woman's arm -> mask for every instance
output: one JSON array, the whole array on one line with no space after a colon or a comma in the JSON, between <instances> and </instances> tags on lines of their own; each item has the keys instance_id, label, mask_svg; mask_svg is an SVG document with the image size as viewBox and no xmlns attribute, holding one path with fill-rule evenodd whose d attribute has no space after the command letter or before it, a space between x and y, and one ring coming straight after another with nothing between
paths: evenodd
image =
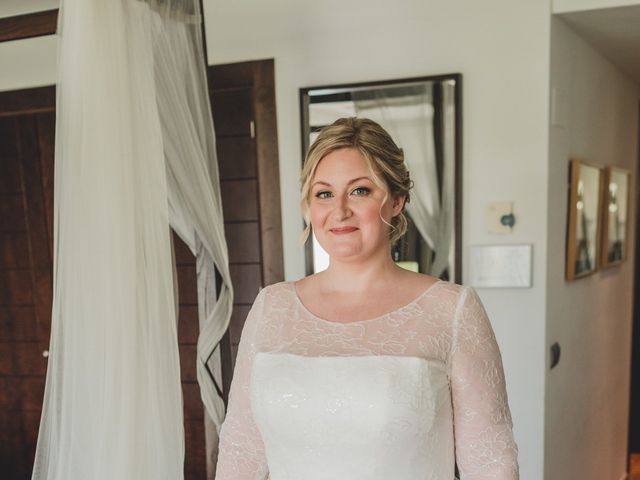
<instances>
[{"instance_id":1,"label":"woman's arm","mask_svg":"<svg viewBox=\"0 0 640 480\"><path fill-rule=\"evenodd\" d=\"M508 406L502 360L487 314L475 290L463 286L454 319L451 364L451 381L454 412L454 426L456 459L462 480L518 480L517 447L513 439L511 414Z\"/></svg>"},{"instance_id":2,"label":"woman's arm","mask_svg":"<svg viewBox=\"0 0 640 480\"><path fill-rule=\"evenodd\" d=\"M267 478L268 471L263 441L259 431L254 421L250 403L249 384L255 351L255 334L264 306L266 289L262 289L256 298L244 324L238 349L235 368L229 394L228 408L225 419L221 427L218 458L216 470L216 480L263 480Z\"/></svg>"}]
</instances>

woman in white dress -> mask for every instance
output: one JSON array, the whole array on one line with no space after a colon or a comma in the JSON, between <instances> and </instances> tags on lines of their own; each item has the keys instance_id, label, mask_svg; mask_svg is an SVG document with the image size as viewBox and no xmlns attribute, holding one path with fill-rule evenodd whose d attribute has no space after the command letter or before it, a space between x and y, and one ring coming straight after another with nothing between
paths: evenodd
<instances>
[{"instance_id":1,"label":"woman in white dress","mask_svg":"<svg viewBox=\"0 0 640 480\"><path fill-rule=\"evenodd\" d=\"M328 269L295 282L281 282L260 290L243 328L229 399L228 412L221 429L216 479L222 480L454 480L456 463L462 480L513 480L518 478L517 449L513 437L501 357L486 313L474 289L399 268L392 260L389 248L406 231L405 202L409 200L411 182L401 151L381 126L367 119L346 118L324 129L308 151L302 174L302 206L307 225L305 240L311 228L331 259Z\"/></svg>"}]
</instances>

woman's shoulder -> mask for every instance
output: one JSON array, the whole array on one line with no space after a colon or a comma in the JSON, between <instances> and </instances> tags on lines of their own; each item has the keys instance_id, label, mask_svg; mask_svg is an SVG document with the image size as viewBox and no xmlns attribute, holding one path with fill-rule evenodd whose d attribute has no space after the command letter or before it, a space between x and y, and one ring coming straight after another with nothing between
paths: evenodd
<instances>
[{"instance_id":1,"label":"woman's shoulder","mask_svg":"<svg viewBox=\"0 0 640 480\"><path fill-rule=\"evenodd\" d=\"M425 274L413 272L408 272L405 276L405 281L398 286L404 290L411 290L416 296L422 293L430 293L450 299L457 300L469 287L464 286L455 282Z\"/></svg>"},{"instance_id":2,"label":"woman's shoulder","mask_svg":"<svg viewBox=\"0 0 640 480\"><path fill-rule=\"evenodd\" d=\"M254 302L260 301L261 303L271 305L275 302L280 303L285 300L290 301L295 300L293 282L284 280L262 287L259 292Z\"/></svg>"}]
</instances>

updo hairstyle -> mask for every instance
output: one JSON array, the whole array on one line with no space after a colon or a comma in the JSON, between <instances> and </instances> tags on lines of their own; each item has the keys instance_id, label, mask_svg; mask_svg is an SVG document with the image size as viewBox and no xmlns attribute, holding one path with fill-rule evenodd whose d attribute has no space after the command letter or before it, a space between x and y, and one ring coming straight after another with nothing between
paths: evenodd
<instances>
[{"instance_id":1,"label":"updo hairstyle","mask_svg":"<svg viewBox=\"0 0 640 480\"><path fill-rule=\"evenodd\" d=\"M406 196L405 206L410 199L409 192L413 184L406 166L402 149L398 147L389 134L378 123L366 118L347 117L338 119L332 124L322 129L306 154L301 176L301 207L306 225L300 240L301 245L307 240L311 229L310 214L310 184L318 165L322 159L332 152L344 148L356 148L366 160L373 182L386 193L381 206L391 197ZM402 211L391 219L391 225L383 219L380 211L381 219L391 227L389 241L392 246L407 230L407 222L404 205Z\"/></svg>"}]
</instances>

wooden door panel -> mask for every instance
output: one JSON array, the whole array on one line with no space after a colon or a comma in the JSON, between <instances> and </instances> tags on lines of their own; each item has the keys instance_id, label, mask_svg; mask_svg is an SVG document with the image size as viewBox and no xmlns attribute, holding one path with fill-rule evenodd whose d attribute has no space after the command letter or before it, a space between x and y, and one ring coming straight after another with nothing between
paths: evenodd
<instances>
[{"instance_id":1,"label":"wooden door panel","mask_svg":"<svg viewBox=\"0 0 640 480\"><path fill-rule=\"evenodd\" d=\"M34 308L30 305L25 306L0 306L0 342L23 341L38 341L38 335Z\"/></svg>"},{"instance_id":2,"label":"wooden door panel","mask_svg":"<svg viewBox=\"0 0 640 480\"><path fill-rule=\"evenodd\" d=\"M251 222L233 223L228 222L225 226L225 235L227 243L230 263L260 263L260 246L258 241L255 240L259 238L259 222L255 221L249 221Z\"/></svg>"},{"instance_id":3,"label":"wooden door panel","mask_svg":"<svg viewBox=\"0 0 640 480\"><path fill-rule=\"evenodd\" d=\"M192 383L197 382L196 362L197 356L196 349L197 349L196 345L184 344L179 345L180 359L180 364L181 376L183 384L188 382Z\"/></svg>"},{"instance_id":4,"label":"wooden door panel","mask_svg":"<svg viewBox=\"0 0 640 480\"><path fill-rule=\"evenodd\" d=\"M36 376L43 376L46 372L46 360L42 356L42 352L37 342L25 341L27 342L15 342L0 342L0 375L14 377L27 375ZM17 382L19 379L13 378Z\"/></svg>"},{"instance_id":5,"label":"wooden door panel","mask_svg":"<svg viewBox=\"0 0 640 480\"><path fill-rule=\"evenodd\" d=\"M0 377L0 409L5 409L19 411L33 411L40 412L44 393L45 379L38 376L32 377L24 376L19 378L11 377Z\"/></svg>"},{"instance_id":6,"label":"wooden door panel","mask_svg":"<svg viewBox=\"0 0 640 480\"><path fill-rule=\"evenodd\" d=\"M53 187L51 181L43 182L44 172L53 170L54 112L0 118L0 389L0 467L3 480L21 480L30 478L37 438L44 388L47 359L42 355L49 343L52 290L52 220L46 217L52 215Z\"/></svg>"},{"instance_id":7,"label":"wooden door panel","mask_svg":"<svg viewBox=\"0 0 640 480\"><path fill-rule=\"evenodd\" d=\"M31 272L27 269L3 269L0 273L0 305L29 305L33 303L34 296L32 289L32 281Z\"/></svg>"},{"instance_id":8,"label":"wooden door panel","mask_svg":"<svg viewBox=\"0 0 640 480\"><path fill-rule=\"evenodd\" d=\"M222 90L215 90L210 93L211 102L216 134L217 137L234 136L251 136L251 124L254 120L253 109L253 91L251 87L241 87L239 88L230 88Z\"/></svg>"},{"instance_id":9,"label":"wooden door panel","mask_svg":"<svg viewBox=\"0 0 640 480\"><path fill-rule=\"evenodd\" d=\"M27 225L24 208L24 201L22 193L4 194L0 195L1 202L0 205L0 231L4 233L13 232L27 232Z\"/></svg>"},{"instance_id":10,"label":"wooden door panel","mask_svg":"<svg viewBox=\"0 0 640 480\"><path fill-rule=\"evenodd\" d=\"M257 177L255 147L254 141L250 136L228 137L219 136L216 142L218 158L224 160L219 163L219 174L221 180L225 180L249 178L253 178Z\"/></svg>"},{"instance_id":11,"label":"wooden door panel","mask_svg":"<svg viewBox=\"0 0 640 480\"><path fill-rule=\"evenodd\" d=\"M55 147L55 112L49 112L36 115L38 138L38 144L40 156L40 181L42 192L42 208L44 208L45 227L49 240L49 257L52 263L53 255L53 216L54 188L54 169Z\"/></svg>"},{"instance_id":12,"label":"wooden door panel","mask_svg":"<svg viewBox=\"0 0 640 480\"><path fill-rule=\"evenodd\" d=\"M235 303L252 305L262 285L262 270L260 264L230 264L230 274L234 287Z\"/></svg>"},{"instance_id":13,"label":"wooden door panel","mask_svg":"<svg viewBox=\"0 0 640 480\"><path fill-rule=\"evenodd\" d=\"M0 264L4 268L8 269L23 268L28 268L29 264L28 239L26 232L22 233L18 232L19 233L0 233Z\"/></svg>"},{"instance_id":14,"label":"wooden door panel","mask_svg":"<svg viewBox=\"0 0 640 480\"><path fill-rule=\"evenodd\" d=\"M200 391L198 383L194 381L195 382L183 382L182 387L184 402L184 418L187 420L203 420L204 414L203 405L200 398Z\"/></svg>"},{"instance_id":15,"label":"wooden door panel","mask_svg":"<svg viewBox=\"0 0 640 480\"><path fill-rule=\"evenodd\" d=\"M244 180L229 180L221 182L221 195L225 222L236 221L256 221L259 219L257 190L257 182L253 179L246 179Z\"/></svg>"},{"instance_id":16,"label":"wooden door panel","mask_svg":"<svg viewBox=\"0 0 640 480\"><path fill-rule=\"evenodd\" d=\"M15 411L2 409L0 412L0 445L2 445L2 449L0 449L0 471L3 475L3 480L21 480L30 478L31 468L29 461L31 448L28 442L28 435L25 431L25 425L26 421L24 415L17 415Z\"/></svg>"},{"instance_id":17,"label":"wooden door panel","mask_svg":"<svg viewBox=\"0 0 640 480\"><path fill-rule=\"evenodd\" d=\"M188 305L197 305L198 301L197 294L197 282L195 260L191 265L183 264L177 266L177 270L179 290L179 302L181 306Z\"/></svg>"},{"instance_id":18,"label":"wooden door panel","mask_svg":"<svg viewBox=\"0 0 640 480\"><path fill-rule=\"evenodd\" d=\"M177 272L179 313L178 324L178 335L183 403L183 408L185 435L185 455L184 474L186 480L204 479L206 475L206 458L204 452L205 439L204 434L204 408L201 401L196 369L197 351L197 342L199 330L199 324L197 300L197 279L195 258L189 249L175 233L172 233Z\"/></svg>"},{"instance_id":19,"label":"wooden door panel","mask_svg":"<svg viewBox=\"0 0 640 480\"><path fill-rule=\"evenodd\" d=\"M199 328L198 309L197 305L181 305L179 312L179 338L181 343L196 344L199 333Z\"/></svg>"}]
</instances>

